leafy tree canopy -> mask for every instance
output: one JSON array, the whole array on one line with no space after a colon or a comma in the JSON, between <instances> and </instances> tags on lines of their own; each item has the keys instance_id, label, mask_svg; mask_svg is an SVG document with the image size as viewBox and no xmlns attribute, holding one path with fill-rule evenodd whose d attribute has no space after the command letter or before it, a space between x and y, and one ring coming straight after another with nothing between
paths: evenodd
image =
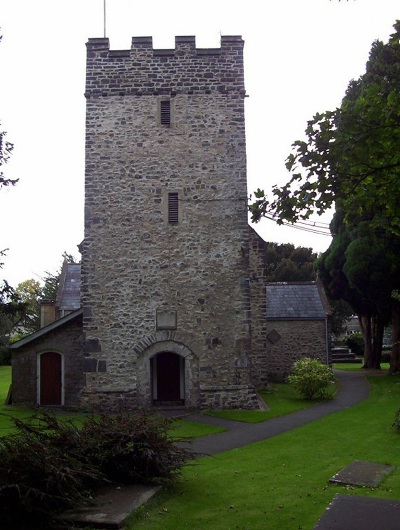
<instances>
[{"instance_id":1,"label":"leafy tree canopy","mask_svg":"<svg viewBox=\"0 0 400 530\"><path fill-rule=\"evenodd\" d=\"M395 31L385 45L380 40L373 43L364 76L350 83L340 108L315 115L307 124L306 139L293 142L293 152L287 157L286 166L292 176L288 183L282 187L274 187L271 201L260 188L255 194L255 201L250 207L253 221L257 222L265 215L273 215L279 224L288 221L293 223L309 218L312 213L322 214L336 203L345 212L344 221L355 225L361 218L368 219L371 227L382 227L400 236L400 216L397 211L400 200L400 189L398 185L400 170L400 20L394 26Z\"/></svg>"},{"instance_id":2,"label":"leafy tree canopy","mask_svg":"<svg viewBox=\"0 0 400 530\"><path fill-rule=\"evenodd\" d=\"M317 258L317 254L313 252L311 248L300 247L296 247L292 244L282 244L267 242L265 252L265 259L266 267L265 274L267 282L300 281L311 281L315 280L316 276L314 264Z\"/></svg>"},{"instance_id":3,"label":"leafy tree canopy","mask_svg":"<svg viewBox=\"0 0 400 530\"><path fill-rule=\"evenodd\" d=\"M40 329L40 301L42 294L42 284L38 281L31 278L20 283L15 290L15 293L19 298L23 305L23 311L20 312L17 326L23 334L32 333Z\"/></svg>"},{"instance_id":4,"label":"leafy tree canopy","mask_svg":"<svg viewBox=\"0 0 400 530\"><path fill-rule=\"evenodd\" d=\"M335 215L333 223L337 234L334 238L328 250L320 256L317 266L319 274L331 299L346 301L359 317L360 325L363 332L365 348L364 353L365 368L379 368L384 328L394 318L400 307L399 303L393 296L393 290L398 288L400 281L400 265L398 259L400 251L400 238L391 232L378 228L371 229L368 221L361 221L355 226L343 223L343 215L339 210ZM397 362L393 352L392 360ZM397 326L393 326L393 330L397 330Z\"/></svg>"}]
</instances>

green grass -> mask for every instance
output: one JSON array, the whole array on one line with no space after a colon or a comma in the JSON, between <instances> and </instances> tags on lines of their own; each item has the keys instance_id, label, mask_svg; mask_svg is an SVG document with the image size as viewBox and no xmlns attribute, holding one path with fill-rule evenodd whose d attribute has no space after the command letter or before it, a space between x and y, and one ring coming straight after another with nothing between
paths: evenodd
<instances>
[{"instance_id":1,"label":"green grass","mask_svg":"<svg viewBox=\"0 0 400 530\"><path fill-rule=\"evenodd\" d=\"M218 417L230 420L252 423L257 423L302 409L316 404L319 401L307 401L301 398L298 393L291 385L276 383L271 386L269 390L261 391L260 394L269 409L265 411L233 410L209 411L207 414L211 416Z\"/></svg>"},{"instance_id":2,"label":"green grass","mask_svg":"<svg viewBox=\"0 0 400 530\"><path fill-rule=\"evenodd\" d=\"M362 363L334 363L333 366L334 370L335 369L350 371L357 371L361 370L366 372L366 375L368 375L368 371L363 369L362 367ZM388 363L381 363L381 371L384 372L388 370L389 370L390 364Z\"/></svg>"},{"instance_id":3,"label":"green grass","mask_svg":"<svg viewBox=\"0 0 400 530\"><path fill-rule=\"evenodd\" d=\"M173 438L178 439L182 439L195 438L208 435L226 431L227 429L220 427L187 420L179 420L174 420L171 426L170 434Z\"/></svg>"},{"instance_id":4,"label":"green grass","mask_svg":"<svg viewBox=\"0 0 400 530\"><path fill-rule=\"evenodd\" d=\"M235 529L260 530L312 530L336 493L342 493L400 500L400 472L397 468L376 488L352 488L328 483L330 478L355 459L400 466L400 434L394 431L391 426L400 403L400 378L396 376L369 376L372 389L370 396L358 405L326 417L268 440L199 460L184 469L183 479L179 486L161 493L131 517L128 529L175 530L231 530Z\"/></svg>"},{"instance_id":5,"label":"green grass","mask_svg":"<svg viewBox=\"0 0 400 530\"><path fill-rule=\"evenodd\" d=\"M26 406L21 407L6 405L5 403L9 389L11 380L11 366L0 366L0 436L8 434L14 430L14 425L10 417L15 417L19 419L27 418L31 416L35 413L35 408Z\"/></svg>"},{"instance_id":6,"label":"green grass","mask_svg":"<svg viewBox=\"0 0 400 530\"><path fill-rule=\"evenodd\" d=\"M9 389L11 378L11 366L0 366L0 403L4 403L5 400Z\"/></svg>"}]
</instances>

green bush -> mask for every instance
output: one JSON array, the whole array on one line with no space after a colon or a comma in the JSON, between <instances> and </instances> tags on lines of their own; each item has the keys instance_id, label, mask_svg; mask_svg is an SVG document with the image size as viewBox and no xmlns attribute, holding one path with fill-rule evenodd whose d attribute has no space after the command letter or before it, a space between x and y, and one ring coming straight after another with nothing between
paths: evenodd
<instances>
[{"instance_id":1,"label":"green bush","mask_svg":"<svg viewBox=\"0 0 400 530\"><path fill-rule=\"evenodd\" d=\"M181 467L190 457L186 450L177 448L173 440L168 436L169 420L140 413L125 413L110 417L106 415L89 417L80 429L69 422L59 421L54 414L40 413L27 420L13 419L18 432L0 438L0 484L1 528L53 528L56 515L65 510L89 504L97 487L111 482L142 483L161 483L175 480Z\"/></svg>"},{"instance_id":2,"label":"green bush","mask_svg":"<svg viewBox=\"0 0 400 530\"><path fill-rule=\"evenodd\" d=\"M362 356L364 353L364 341L363 337L361 333L353 333L349 335L344 339L344 342L349 349L354 353L359 356Z\"/></svg>"},{"instance_id":3,"label":"green bush","mask_svg":"<svg viewBox=\"0 0 400 530\"><path fill-rule=\"evenodd\" d=\"M98 417L92 417L84 424L81 433L85 441L85 454L89 461L97 467L109 479L115 482L126 483L160 483L174 481L179 472L181 467L188 459L188 452L177 447L168 434L170 420L156 416L151 416L142 411L135 413L121 413L115 416L102 415Z\"/></svg>"},{"instance_id":4,"label":"green bush","mask_svg":"<svg viewBox=\"0 0 400 530\"><path fill-rule=\"evenodd\" d=\"M288 377L288 382L296 388L304 399L309 400L316 399L326 399L331 398L335 389L335 380L330 367L315 359L305 357L299 360L294 363L291 374Z\"/></svg>"}]
</instances>

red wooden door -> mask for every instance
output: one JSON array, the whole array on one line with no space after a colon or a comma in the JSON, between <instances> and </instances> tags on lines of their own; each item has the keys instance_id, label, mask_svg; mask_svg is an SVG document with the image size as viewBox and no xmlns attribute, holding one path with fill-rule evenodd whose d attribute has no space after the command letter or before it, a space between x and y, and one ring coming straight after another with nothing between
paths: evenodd
<instances>
[{"instance_id":1,"label":"red wooden door","mask_svg":"<svg viewBox=\"0 0 400 530\"><path fill-rule=\"evenodd\" d=\"M53 352L45 352L40 357L40 405L61 405L62 403L61 393L62 389L62 359L60 354Z\"/></svg>"},{"instance_id":2,"label":"red wooden door","mask_svg":"<svg viewBox=\"0 0 400 530\"><path fill-rule=\"evenodd\" d=\"M180 400L180 388L181 366L179 355L171 352L164 352L157 355L157 399L160 401L176 401Z\"/></svg>"}]
</instances>

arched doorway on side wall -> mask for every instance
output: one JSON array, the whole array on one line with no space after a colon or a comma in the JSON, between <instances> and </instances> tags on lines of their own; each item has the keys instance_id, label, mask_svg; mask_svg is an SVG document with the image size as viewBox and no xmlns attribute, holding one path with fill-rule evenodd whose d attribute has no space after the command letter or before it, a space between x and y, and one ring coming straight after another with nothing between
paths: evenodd
<instances>
[{"instance_id":1,"label":"arched doorway on side wall","mask_svg":"<svg viewBox=\"0 0 400 530\"><path fill-rule=\"evenodd\" d=\"M63 359L61 354L52 351L48 351L39 355L38 364L39 381L38 388L38 404L44 406L59 406L63 405Z\"/></svg>"},{"instance_id":2,"label":"arched doorway on side wall","mask_svg":"<svg viewBox=\"0 0 400 530\"><path fill-rule=\"evenodd\" d=\"M185 372L185 359L176 353L165 351L157 354L151 358L152 389L153 401L154 405L173 404L184 404L185 386L184 376Z\"/></svg>"}]
</instances>

